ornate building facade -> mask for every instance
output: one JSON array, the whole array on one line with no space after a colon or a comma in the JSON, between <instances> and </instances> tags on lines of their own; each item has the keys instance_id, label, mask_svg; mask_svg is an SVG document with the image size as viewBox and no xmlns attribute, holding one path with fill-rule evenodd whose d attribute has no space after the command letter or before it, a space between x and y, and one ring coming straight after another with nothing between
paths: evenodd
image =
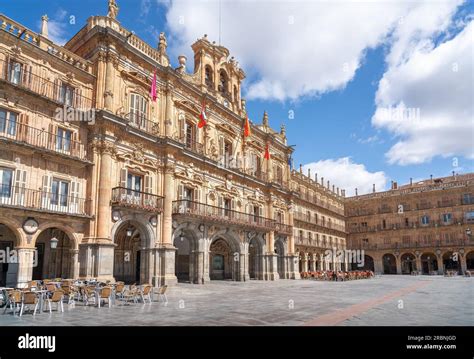
<instances>
[{"instance_id":1,"label":"ornate building facade","mask_svg":"<svg viewBox=\"0 0 474 359\"><path fill-rule=\"evenodd\" d=\"M343 197L338 191L290 169L291 147L287 145L285 130L275 131L270 127L268 114L264 113L261 125L251 124L251 136L242 136L247 113L240 86L246 75L226 48L212 43L204 36L193 44L194 68L192 73L186 69L186 57L179 56L179 67L172 69L167 53L167 40L162 32L155 49L123 27L117 19L118 9L115 1L109 1L108 16L91 16L84 27L62 47L48 39L48 19L44 15L39 35L4 15L0 15L0 208L0 251L16 250L17 260L1 264L0 285L21 286L31 279L52 278L93 278L160 285L185 281L198 284L220 279L251 280L298 279L300 271L311 268L335 268L341 264L318 261L317 257L324 249L345 248ZM207 118L206 127L197 126L204 111ZM156 83L156 100L149 91Z\"/></svg>"},{"instance_id":2,"label":"ornate building facade","mask_svg":"<svg viewBox=\"0 0 474 359\"><path fill-rule=\"evenodd\" d=\"M365 268L374 270L379 273L390 274L409 274L414 272L424 274L443 274L449 271L463 273L467 270L474 270L474 241L471 230L474 223L474 174L454 175L450 177L429 179L401 186L393 182L390 190L375 193L346 198L345 207L348 235L348 247L365 251Z\"/></svg>"}]
</instances>

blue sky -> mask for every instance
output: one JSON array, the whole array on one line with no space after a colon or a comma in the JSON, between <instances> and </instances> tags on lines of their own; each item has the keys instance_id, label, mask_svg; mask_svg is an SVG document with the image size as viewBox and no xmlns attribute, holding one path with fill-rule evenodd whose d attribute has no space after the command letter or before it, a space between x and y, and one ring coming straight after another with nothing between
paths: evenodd
<instances>
[{"instance_id":1,"label":"blue sky","mask_svg":"<svg viewBox=\"0 0 474 359\"><path fill-rule=\"evenodd\" d=\"M378 189L389 186L390 180L407 183L410 177L417 179L449 175L454 170L460 173L473 172L473 90L474 74L472 18L474 6L472 2L447 1L438 6L419 1L376 6L340 2L336 5L304 2L291 3L246 1L239 3L222 0L221 6L221 41L241 64L247 75L243 90L251 120L260 123L264 109L269 113L270 123L276 129L285 123L289 144L297 145L293 163L304 165L352 193L354 186L367 193L375 182ZM176 67L178 53L188 55L188 71L193 71L190 44L205 33L218 42L218 21L219 5L217 1L176 2L149 0L135 1L117 0L120 9L118 20L126 27L155 47L160 30L166 32L172 64ZM51 1L17 0L0 2L0 12L37 31L43 14L49 14L50 35L61 42L79 31L90 15L106 15L107 0ZM411 108L418 108L421 115L418 124L380 116L384 109L399 107L401 103ZM289 118L289 111L294 112L294 118Z\"/></svg>"}]
</instances>

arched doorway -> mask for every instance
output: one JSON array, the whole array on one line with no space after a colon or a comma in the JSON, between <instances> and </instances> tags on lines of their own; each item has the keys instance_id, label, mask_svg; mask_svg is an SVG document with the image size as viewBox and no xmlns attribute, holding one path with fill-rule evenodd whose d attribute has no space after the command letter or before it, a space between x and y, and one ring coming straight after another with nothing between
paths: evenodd
<instances>
[{"instance_id":1,"label":"arched doorway","mask_svg":"<svg viewBox=\"0 0 474 359\"><path fill-rule=\"evenodd\" d=\"M416 259L414 255L410 253L406 253L401 256L401 264L402 274L411 274L412 272L417 270L416 267Z\"/></svg>"},{"instance_id":2,"label":"arched doorway","mask_svg":"<svg viewBox=\"0 0 474 359\"><path fill-rule=\"evenodd\" d=\"M384 274L396 274L397 272L396 263L396 259L394 255L389 253L388 253L384 255L382 259L383 263L383 268Z\"/></svg>"},{"instance_id":3,"label":"arched doorway","mask_svg":"<svg viewBox=\"0 0 474 359\"><path fill-rule=\"evenodd\" d=\"M433 253L423 253L421 257L421 261L422 271L423 274L429 274L434 271L438 271L437 256Z\"/></svg>"},{"instance_id":4,"label":"arched doorway","mask_svg":"<svg viewBox=\"0 0 474 359\"><path fill-rule=\"evenodd\" d=\"M175 261L175 272L178 282L190 282L190 256L191 250L190 245L190 241L186 235L182 234L175 238L173 245L177 248L176 252Z\"/></svg>"},{"instance_id":5,"label":"arched doorway","mask_svg":"<svg viewBox=\"0 0 474 359\"><path fill-rule=\"evenodd\" d=\"M210 248L210 272L209 270L211 280L236 280L236 269L240 259L237 252L232 251L231 246L226 239L221 237L212 241Z\"/></svg>"},{"instance_id":6,"label":"arched doorway","mask_svg":"<svg viewBox=\"0 0 474 359\"><path fill-rule=\"evenodd\" d=\"M17 281L18 263L9 263L8 261L4 260L0 265L0 287L17 287ZM4 259L6 259L9 253L14 250L17 242L16 237L13 231L6 225L0 223L0 249L2 252Z\"/></svg>"},{"instance_id":7,"label":"arched doorway","mask_svg":"<svg viewBox=\"0 0 474 359\"><path fill-rule=\"evenodd\" d=\"M466 269L469 270L474 270L474 251L473 251L466 253Z\"/></svg>"},{"instance_id":8,"label":"arched doorway","mask_svg":"<svg viewBox=\"0 0 474 359\"><path fill-rule=\"evenodd\" d=\"M262 262L262 248L261 244L255 236L249 243L249 279L261 279L262 275L262 269L263 271L261 260Z\"/></svg>"},{"instance_id":9,"label":"arched doorway","mask_svg":"<svg viewBox=\"0 0 474 359\"><path fill-rule=\"evenodd\" d=\"M116 281L122 281L128 284L131 283L139 283L141 276L141 250L144 240L139 230L131 221L127 221L120 226L115 235L114 241L116 245L114 252L114 277Z\"/></svg>"},{"instance_id":10,"label":"arched doorway","mask_svg":"<svg viewBox=\"0 0 474 359\"><path fill-rule=\"evenodd\" d=\"M359 266L359 263L357 263L353 262L351 265L352 270L366 270L374 272L375 270L373 257L372 257L368 255L364 255L364 261L363 266Z\"/></svg>"},{"instance_id":11,"label":"arched doorway","mask_svg":"<svg viewBox=\"0 0 474 359\"><path fill-rule=\"evenodd\" d=\"M449 271L447 270L455 271L459 272L460 270L460 254L458 253L454 253L450 251L443 254L443 265L444 271Z\"/></svg>"},{"instance_id":12,"label":"arched doorway","mask_svg":"<svg viewBox=\"0 0 474 359\"><path fill-rule=\"evenodd\" d=\"M275 253L277 256L277 271L279 275L280 278L285 278L285 246L282 240L279 240L275 241Z\"/></svg>"},{"instance_id":13,"label":"arched doorway","mask_svg":"<svg viewBox=\"0 0 474 359\"><path fill-rule=\"evenodd\" d=\"M37 258L38 258L37 264L33 269L32 279L35 280L60 278L65 279L72 279L74 275L74 253L74 243L65 232L57 228L49 228L40 233L36 241ZM56 242L56 247L53 248L52 242Z\"/></svg>"}]
</instances>

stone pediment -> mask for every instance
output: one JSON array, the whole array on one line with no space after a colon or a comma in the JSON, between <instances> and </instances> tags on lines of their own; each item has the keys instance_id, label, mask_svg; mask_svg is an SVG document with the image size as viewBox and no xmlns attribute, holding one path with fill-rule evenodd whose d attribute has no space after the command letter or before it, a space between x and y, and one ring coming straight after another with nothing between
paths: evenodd
<instances>
[{"instance_id":1,"label":"stone pediment","mask_svg":"<svg viewBox=\"0 0 474 359\"><path fill-rule=\"evenodd\" d=\"M175 100L174 103L176 107L198 115L200 114L201 108L200 106L188 100Z\"/></svg>"}]
</instances>

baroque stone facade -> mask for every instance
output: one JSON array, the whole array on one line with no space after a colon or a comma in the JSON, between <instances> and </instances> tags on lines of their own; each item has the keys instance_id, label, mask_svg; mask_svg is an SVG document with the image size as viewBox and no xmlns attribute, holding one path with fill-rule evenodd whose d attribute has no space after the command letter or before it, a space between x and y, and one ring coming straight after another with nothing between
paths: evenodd
<instances>
[{"instance_id":1,"label":"baroque stone facade","mask_svg":"<svg viewBox=\"0 0 474 359\"><path fill-rule=\"evenodd\" d=\"M348 247L365 251L365 268L374 270L379 273L390 274L408 274L415 273L428 274L463 273L467 270L474 271L474 242L471 230L474 220L474 174L454 175L450 177L433 178L401 186L393 182L390 190L386 191L346 198L345 207L348 235Z\"/></svg>"},{"instance_id":2,"label":"baroque stone facade","mask_svg":"<svg viewBox=\"0 0 474 359\"><path fill-rule=\"evenodd\" d=\"M91 16L84 27L62 47L48 39L48 17L42 17L41 33L37 34L5 16L0 16L0 165L1 190L0 211L0 250L13 249L18 252L18 261L1 265L0 285L21 286L31 279L54 278L93 278L160 285L175 283L179 280L200 283L219 279L252 280L298 279L307 254L335 246L345 247L343 195L290 169L291 147L287 145L285 130L275 131L270 127L268 113L263 114L262 124L251 124L251 136L242 136L247 114L240 87L246 75L226 48L212 43L205 36L193 43L194 67L192 74L186 67L186 58L181 55L177 69L170 66L165 35L160 33L156 49L119 24L117 3L109 3L109 16ZM300 211L322 217L322 222L306 223L300 220ZM203 108L207 117L207 126L197 127ZM149 93L156 73L156 101ZM304 241L306 234L313 236L314 241ZM264 159L267 148L271 158Z\"/></svg>"}]
</instances>

